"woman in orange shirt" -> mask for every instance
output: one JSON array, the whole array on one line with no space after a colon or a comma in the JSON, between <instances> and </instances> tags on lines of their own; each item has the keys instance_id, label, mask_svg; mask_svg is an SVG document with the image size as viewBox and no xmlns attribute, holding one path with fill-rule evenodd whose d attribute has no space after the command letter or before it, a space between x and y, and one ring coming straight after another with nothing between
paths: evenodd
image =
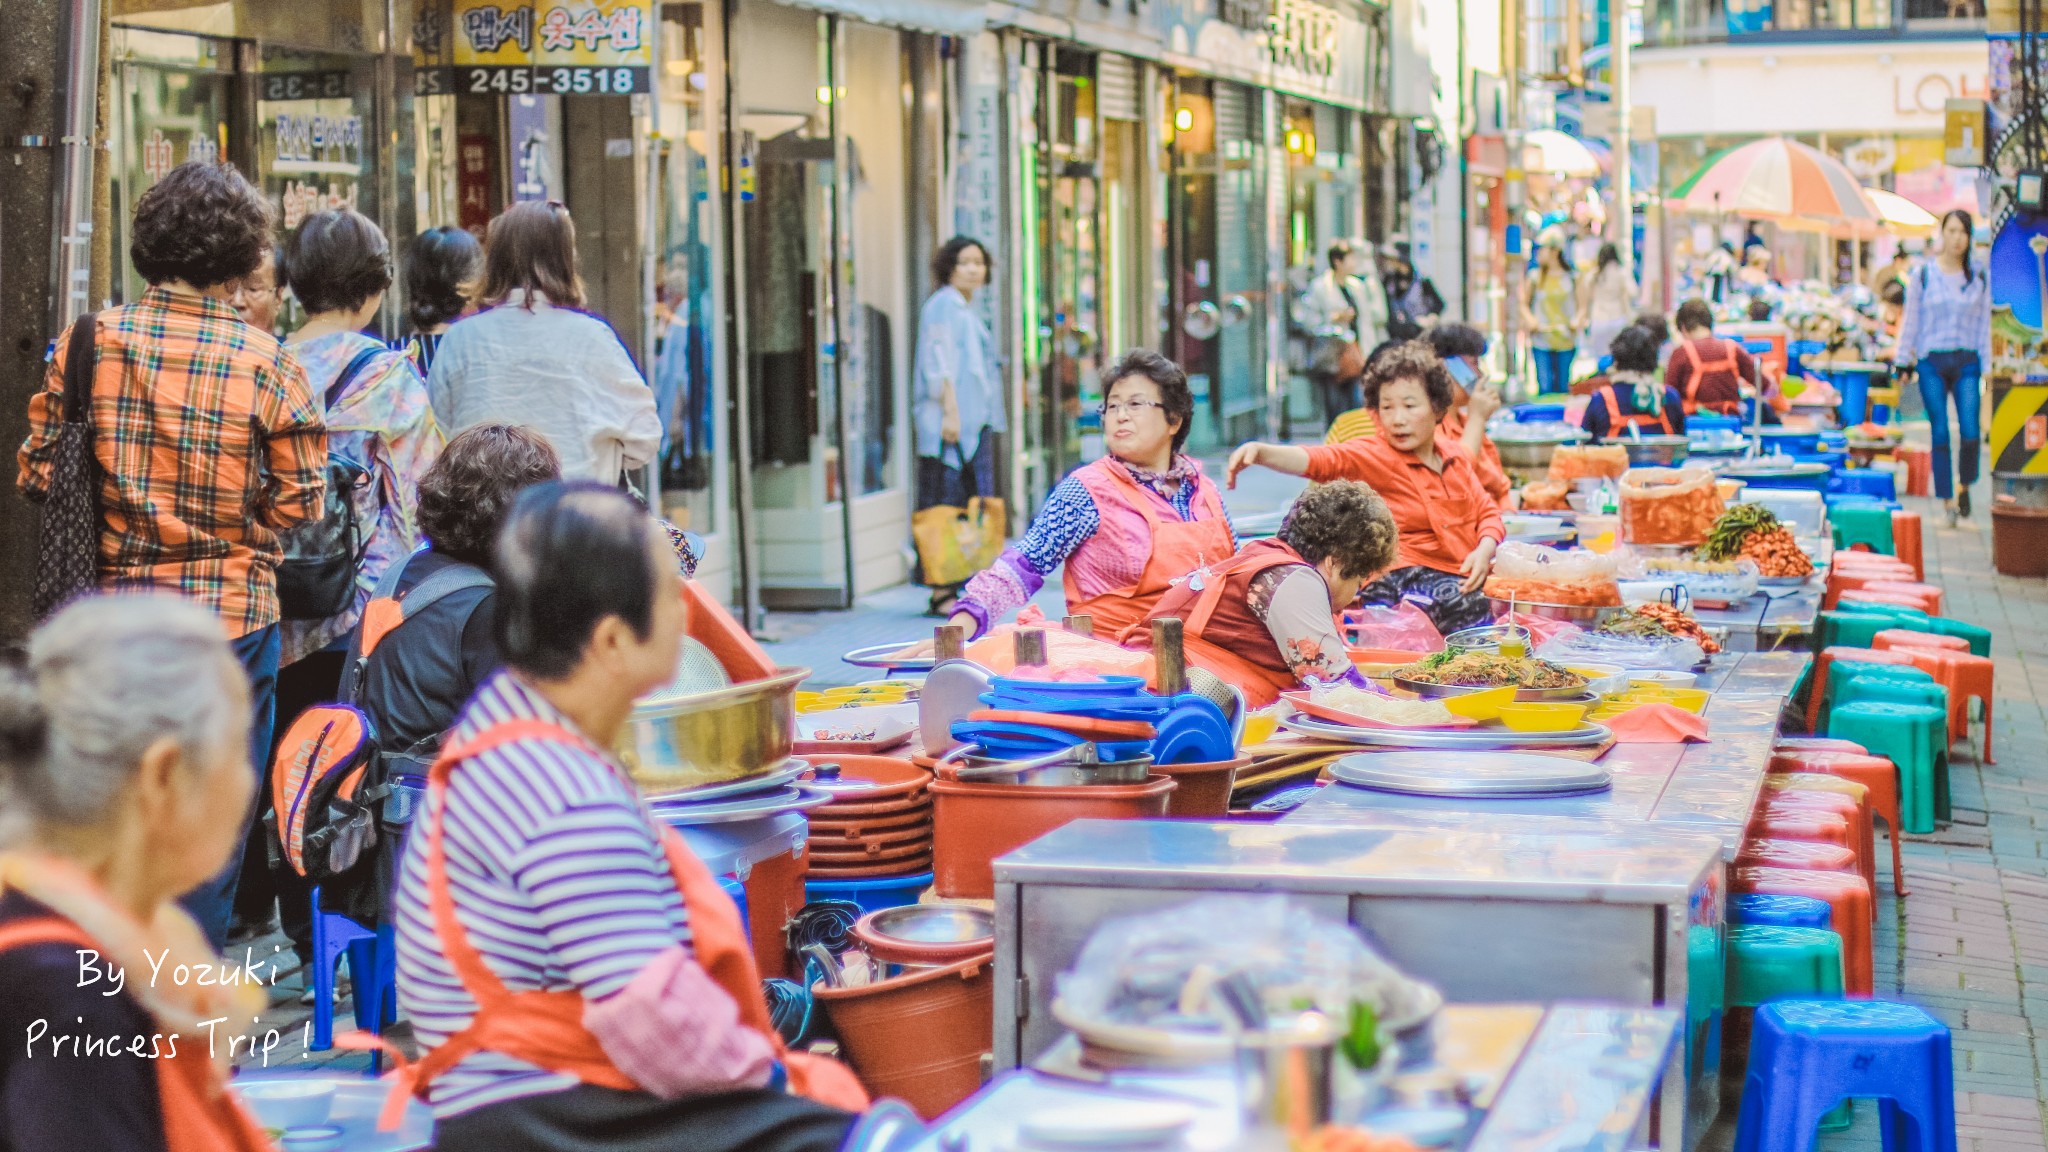
<instances>
[{"instance_id":1,"label":"woman in orange shirt","mask_svg":"<svg viewBox=\"0 0 2048 1152\"><path fill-rule=\"evenodd\" d=\"M1487 622L1491 613L1481 590L1505 531L1498 507L1487 492L1476 459L1438 425L1455 398L1455 386L1443 363L1425 343L1411 342L1387 351L1370 366L1364 381L1365 402L1376 411L1379 433L1331 445L1303 447L1252 442L1238 448L1228 462L1226 480L1231 486L1242 469L1256 465L1319 482L1342 479L1365 481L1386 500L1400 534L1397 567L1363 590L1364 603L1394 604L1408 598L1418 602L1444 634Z\"/></svg>"}]
</instances>

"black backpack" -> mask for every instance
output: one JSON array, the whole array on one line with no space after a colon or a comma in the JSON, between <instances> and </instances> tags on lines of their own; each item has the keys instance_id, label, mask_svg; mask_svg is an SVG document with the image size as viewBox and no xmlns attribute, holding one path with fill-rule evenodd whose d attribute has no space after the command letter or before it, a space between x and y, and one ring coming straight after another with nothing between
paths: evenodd
<instances>
[{"instance_id":1,"label":"black backpack","mask_svg":"<svg viewBox=\"0 0 2048 1152\"><path fill-rule=\"evenodd\" d=\"M353 496L370 474L361 463L331 451L325 469L326 486L320 518L280 532L283 555L275 576L282 618L290 620L322 620L347 610L368 545L368 530L361 523ZM350 360L324 394L324 410L330 410L368 363L390 351L381 345L363 350Z\"/></svg>"}]
</instances>

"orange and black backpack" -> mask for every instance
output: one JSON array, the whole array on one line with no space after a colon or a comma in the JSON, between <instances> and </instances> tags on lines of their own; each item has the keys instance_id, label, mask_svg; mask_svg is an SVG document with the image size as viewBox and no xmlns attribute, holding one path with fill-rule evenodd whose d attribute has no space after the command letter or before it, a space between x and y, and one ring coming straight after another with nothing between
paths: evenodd
<instances>
[{"instance_id":1,"label":"orange and black backpack","mask_svg":"<svg viewBox=\"0 0 2048 1152\"><path fill-rule=\"evenodd\" d=\"M439 600L464 589L492 585L489 575L469 565L453 565L436 571L400 598L395 591L408 557L393 561L368 602L345 665L339 701L310 707L296 717L277 746L270 773L270 818L287 864L315 884L337 878L370 859L381 834L409 822L412 803L385 804L394 791L393 775L380 752L374 721L356 704L366 663L379 642L395 628Z\"/></svg>"}]
</instances>

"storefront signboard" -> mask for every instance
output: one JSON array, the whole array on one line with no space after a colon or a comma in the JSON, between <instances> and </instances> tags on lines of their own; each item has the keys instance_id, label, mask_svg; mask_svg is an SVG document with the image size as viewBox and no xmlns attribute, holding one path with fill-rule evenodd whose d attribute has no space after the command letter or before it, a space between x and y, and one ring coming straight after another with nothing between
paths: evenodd
<instances>
[{"instance_id":1,"label":"storefront signboard","mask_svg":"<svg viewBox=\"0 0 2048 1152\"><path fill-rule=\"evenodd\" d=\"M2029 156L2024 133L2007 131L2022 107L2024 59L2012 39L1991 40L1991 138L1999 142L1993 160L2001 179L1993 182L1990 222L1992 230L1989 270L1992 311L1991 327L1990 406L1986 421L1989 443L1989 469L1993 474L2048 473L2048 217L2022 209L2013 199L2013 182L2020 171L2038 168L2041 157Z\"/></svg>"},{"instance_id":2,"label":"storefront signboard","mask_svg":"<svg viewBox=\"0 0 2048 1152\"><path fill-rule=\"evenodd\" d=\"M1371 81L1384 46L1375 45L1366 22L1350 12L1313 0L1154 0L1169 61L1191 69L1321 101L1362 109L1381 106L1383 94L1373 93Z\"/></svg>"},{"instance_id":3,"label":"storefront signboard","mask_svg":"<svg viewBox=\"0 0 2048 1152\"><path fill-rule=\"evenodd\" d=\"M657 27L650 0L431 0L423 5L413 27L418 94L609 95L651 92L651 71Z\"/></svg>"}]
</instances>

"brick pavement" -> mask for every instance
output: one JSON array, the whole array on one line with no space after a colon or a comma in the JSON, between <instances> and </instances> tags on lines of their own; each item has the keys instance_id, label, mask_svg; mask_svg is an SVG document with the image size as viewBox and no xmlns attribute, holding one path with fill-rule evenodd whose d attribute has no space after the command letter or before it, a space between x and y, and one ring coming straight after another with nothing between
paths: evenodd
<instances>
[{"instance_id":1,"label":"brick pavement","mask_svg":"<svg viewBox=\"0 0 2048 1152\"><path fill-rule=\"evenodd\" d=\"M2048 1021L2048 783L2042 779L2048 755L2043 693L2048 680L2048 582L2000 577L1991 570L1987 517L1947 531L1927 501L1907 501L1923 508L1928 579L1947 589L1947 613L1993 628L1997 679L1994 709L1996 765L1981 765L1969 747L1959 743L1951 770L1956 819L1933 835L1908 838L1904 849L1910 897L1900 904L1889 876L1881 872L1876 943L1879 993L1922 1004L1954 1029L1959 1152L2048 1152L2042 1101L2048 1054L2036 1038ZM867 599L859 613L783 614L770 619L772 652L816 667L827 682L846 682L866 676L835 661L838 651L928 628L918 590L892 590ZM354 1071L367 1065L361 1054L315 1053L298 1060L296 1042L307 1011L298 1004L302 973L287 970L278 980L266 1026L280 1026L295 1064L326 1064ZM1824 1152L1857 1152L1878 1147L1874 1108L1865 1107L1850 1131L1824 1138ZM1732 1108L1709 1141L1724 1148L1732 1127Z\"/></svg>"}]
</instances>

